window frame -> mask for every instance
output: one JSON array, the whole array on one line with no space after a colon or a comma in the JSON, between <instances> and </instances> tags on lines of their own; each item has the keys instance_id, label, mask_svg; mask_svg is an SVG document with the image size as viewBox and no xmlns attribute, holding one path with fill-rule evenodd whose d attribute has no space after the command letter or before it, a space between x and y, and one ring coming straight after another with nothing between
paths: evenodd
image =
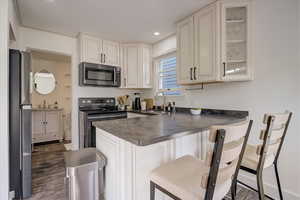
<instances>
[{"instance_id":1,"label":"window frame","mask_svg":"<svg viewBox=\"0 0 300 200\"><path fill-rule=\"evenodd\" d=\"M155 96L165 96L174 97L183 96L183 88L179 85L182 88L175 88L165 89L161 89L159 88L160 84L160 73L161 75L160 68L160 64L161 60L166 59L173 57L176 57L176 81L178 84L177 79L177 56L176 51L173 51L167 54L163 55L162 55L154 59L155 73ZM168 91L178 91L181 93L178 95L165 95L161 94Z\"/></svg>"}]
</instances>

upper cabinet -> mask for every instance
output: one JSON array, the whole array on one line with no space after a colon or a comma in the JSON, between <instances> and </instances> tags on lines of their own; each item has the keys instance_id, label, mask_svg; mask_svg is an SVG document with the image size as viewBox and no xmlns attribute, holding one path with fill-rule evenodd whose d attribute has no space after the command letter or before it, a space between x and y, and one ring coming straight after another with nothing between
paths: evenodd
<instances>
[{"instance_id":1,"label":"upper cabinet","mask_svg":"<svg viewBox=\"0 0 300 200\"><path fill-rule=\"evenodd\" d=\"M120 44L116 42L105 40L83 34L80 34L79 38L80 46L80 62L85 62L115 66L120 66L122 70L121 78L121 82L122 88L152 88L152 49L151 45L143 44Z\"/></svg>"},{"instance_id":2,"label":"upper cabinet","mask_svg":"<svg viewBox=\"0 0 300 200\"><path fill-rule=\"evenodd\" d=\"M192 84L213 82L226 81L243 81L252 79L251 58L251 50L250 46L251 42L251 29L250 25L251 13L251 0L226 0L222 1L218 1L200 10L192 16L182 21L177 24L177 57L178 61L177 72L177 79L179 84Z\"/></svg>"},{"instance_id":3,"label":"upper cabinet","mask_svg":"<svg viewBox=\"0 0 300 200\"><path fill-rule=\"evenodd\" d=\"M80 44L80 56L81 54L80 60L81 62L85 62L115 66L120 66L120 47L119 43L111 41L103 40L99 39L99 38L81 34L79 38Z\"/></svg>"},{"instance_id":4,"label":"upper cabinet","mask_svg":"<svg viewBox=\"0 0 300 200\"><path fill-rule=\"evenodd\" d=\"M222 30L221 39L221 51L222 67L222 72L221 80L229 81L252 80L251 46L252 43L251 38L251 13L252 13L250 1L223 1L221 4L221 26Z\"/></svg>"},{"instance_id":5,"label":"upper cabinet","mask_svg":"<svg viewBox=\"0 0 300 200\"><path fill-rule=\"evenodd\" d=\"M120 47L119 43L105 40L103 40L102 45L103 58L104 64L109 65L116 66L120 66Z\"/></svg>"},{"instance_id":6,"label":"upper cabinet","mask_svg":"<svg viewBox=\"0 0 300 200\"><path fill-rule=\"evenodd\" d=\"M177 26L177 61L178 65L177 66L177 79L179 84L185 84L192 83L193 81L193 72L194 68L193 59L194 39L193 38L194 22L192 17L180 22Z\"/></svg>"},{"instance_id":7,"label":"upper cabinet","mask_svg":"<svg viewBox=\"0 0 300 200\"><path fill-rule=\"evenodd\" d=\"M194 17L194 62L193 77L193 81L198 82L213 82L217 80L216 65L216 35L217 29L216 24L216 6L213 5L205 8L196 13Z\"/></svg>"},{"instance_id":8,"label":"upper cabinet","mask_svg":"<svg viewBox=\"0 0 300 200\"><path fill-rule=\"evenodd\" d=\"M122 83L122 87L125 88L152 88L152 49L150 45L142 44L123 44L122 47Z\"/></svg>"}]
</instances>

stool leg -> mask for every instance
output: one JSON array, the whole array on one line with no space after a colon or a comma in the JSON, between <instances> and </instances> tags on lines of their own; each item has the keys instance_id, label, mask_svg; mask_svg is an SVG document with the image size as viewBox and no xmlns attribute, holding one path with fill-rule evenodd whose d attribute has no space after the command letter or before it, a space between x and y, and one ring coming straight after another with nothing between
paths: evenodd
<instances>
[{"instance_id":1,"label":"stool leg","mask_svg":"<svg viewBox=\"0 0 300 200\"><path fill-rule=\"evenodd\" d=\"M283 196L280 182L278 170L277 165L277 163L274 163L275 172L276 176L277 183L280 196L280 200L283 200Z\"/></svg>"},{"instance_id":2,"label":"stool leg","mask_svg":"<svg viewBox=\"0 0 300 200\"><path fill-rule=\"evenodd\" d=\"M237 199L234 197L236 197L237 187L237 179L235 179L232 181L231 192L231 199L233 200Z\"/></svg>"},{"instance_id":3,"label":"stool leg","mask_svg":"<svg viewBox=\"0 0 300 200\"><path fill-rule=\"evenodd\" d=\"M257 184L258 188L259 200L264 200L264 191L262 177L262 173L258 173L257 176Z\"/></svg>"},{"instance_id":4,"label":"stool leg","mask_svg":"<svg viewBox=\"0 0 300 200\"><path fill-rule=\"evenodd\" d=\"M151 180L150 183L150 200L155 200L155 185Z\"/></svg>"}]
</instances>

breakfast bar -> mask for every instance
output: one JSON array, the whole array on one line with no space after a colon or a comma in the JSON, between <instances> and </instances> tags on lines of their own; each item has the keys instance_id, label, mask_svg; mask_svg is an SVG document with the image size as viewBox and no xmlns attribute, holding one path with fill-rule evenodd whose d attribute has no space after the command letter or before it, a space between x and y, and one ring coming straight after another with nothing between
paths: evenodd
<instances>
[{"instance_id":1,"label":"breakfast bar","mask_svg":"<svg viewBox=\"0 0 300 200\"><path fill-rule=\"evenodd\" d=\"M145 200L149 199L149 173L155 168L166 162L188 154L203 160L206 154L208 131L209 127L213 125L223 125L235 123L245 120L248 116L248 111L233 111L221 110L203 109L201 115L191 115L188 111L183 109L175 113L171 113L151 114L143 113L147 117L139 117L106 121L93 122L93 125L96 129L96 147L107 157L107 165L105 171L106 183L105 190L105 200ZM157 192L156 199L169 199L164 194Z\"/></svg>"}]
</instances>

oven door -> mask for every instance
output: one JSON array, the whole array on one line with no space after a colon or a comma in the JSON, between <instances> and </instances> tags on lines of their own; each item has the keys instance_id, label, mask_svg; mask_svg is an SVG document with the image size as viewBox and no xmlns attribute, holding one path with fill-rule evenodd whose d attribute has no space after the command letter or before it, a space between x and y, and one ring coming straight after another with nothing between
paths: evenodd
<instances>
[{"instance_id":1,"label":"oven door","mask_svg":"<svg viewBox=\"0 0 300 200\"><path fill-rule=\"evenodd\" d=\"M92 126L92 122L97 121L112 120L116 119L127 118L127 113L125 112L118 112L116 113L106 113L100 114L102 113L96 114L87 114L85 115L85 119L81 118L82 122L83 122L83 126L82 126L84 130L80 130L81 134L80 134L82 139L80 146L80 148L96 147L96 131L95 127Z\"/></svg>"},{"instance_id":2,"label":"oven door","mask_svg":"<svg viewBox=\"0 0 300 200\"><path fill-rule=\"evenodd\" d=\"M120 85L120 79L119 75L120 69L117 67L96 64L86 63L82 63L81 66L81 71L80 75L83 77L80 77L81 81L81 85L98 86L115 87L119 87Z\"/></svg>"}]
</instances>

